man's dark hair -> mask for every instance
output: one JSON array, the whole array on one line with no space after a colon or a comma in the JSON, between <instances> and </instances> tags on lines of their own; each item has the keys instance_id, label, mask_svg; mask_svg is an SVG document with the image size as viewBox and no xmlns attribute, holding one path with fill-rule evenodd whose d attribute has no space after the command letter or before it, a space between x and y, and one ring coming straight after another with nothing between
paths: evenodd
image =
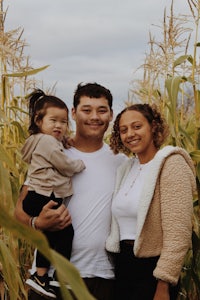
<instances>
[{"instance_id":1,"label":"man's dark hair","mask_svg":"<svg viewBox=\"0 0 200 300\"><path fill-rule=\"evenodd\" d=\"M82 83L79 83L76 90L75 89L73 104L74 108L76 109L80 102L80 99L82 96L86 96L92 98L98 98L103 97L107 99L110 109L112 110L112 104L113 98L111 93L108 89L104 87L99 84L95 83L88 83L83 85Z\"/></svg>"}]
</instances>

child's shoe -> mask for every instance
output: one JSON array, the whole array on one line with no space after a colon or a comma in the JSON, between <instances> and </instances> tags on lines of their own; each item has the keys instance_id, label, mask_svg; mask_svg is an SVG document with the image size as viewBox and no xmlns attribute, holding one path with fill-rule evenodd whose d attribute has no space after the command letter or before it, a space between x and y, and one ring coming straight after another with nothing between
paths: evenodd
<instances>
[{"instance_id":1,"label":"child's shoe","mask_svg":"<svg viewBox=\"0 0 200 300\"><path fill-rule=\"evenodd\" d=\"M46 274L43 276L38 276L36 271L30 278L26 280L26 284L33 290L37 293L43 296L48 299L56 299L56 295L54 290L49 285L49 279L48 274Z\"/></svg>"},{"instance_id":2,"label":"child's shoe","mask_svg":"<svg viewBox=\"0 0 200 300\"><path fill-rule=\"evenodd\" d=\"M61 286L60 285L60 284L57 277L56 271L55 271L52 278L50 278L49 285L56 288ZM70 290L72 289L70 285L68 284L66 284L67 289Z\"/></svg>"}]
</instances>

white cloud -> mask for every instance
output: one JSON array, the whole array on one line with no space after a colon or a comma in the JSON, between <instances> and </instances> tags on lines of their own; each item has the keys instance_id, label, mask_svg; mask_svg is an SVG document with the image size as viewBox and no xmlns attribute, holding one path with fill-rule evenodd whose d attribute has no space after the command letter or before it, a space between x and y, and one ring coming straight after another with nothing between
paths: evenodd
<instances>
[{"instance_id":1,"label":"white cloud","mask_svg":"<svg viewBox=\"0 0 200 300\"><path fill-rule=\"evenodd\" d=\"M6 21L6 30L13 29L20 27L24 28L24 37L29 45L25 52L30 55L32 63L35 68L50 64L49 68L36 77L43 80L45 88L53 85L57 81L56 93L64 100L68 99L70 106L74 90L76 86L79 82L92 82L96 81L109 88L113 94L116 102L121 103L126 100L128 95L129 83L132 79L133 71L142 64L145 52L148 47L148 34L152 23L159 24L162 22L165 6L169 7L171 1L167 0L142 0L138 1L128 0L58 0L54 1L50 0L4 0L4 9L9 5ZM179 12L186 10L187 4L187 0L175 0L175 5Z\"/></svg>"}]
</instances>

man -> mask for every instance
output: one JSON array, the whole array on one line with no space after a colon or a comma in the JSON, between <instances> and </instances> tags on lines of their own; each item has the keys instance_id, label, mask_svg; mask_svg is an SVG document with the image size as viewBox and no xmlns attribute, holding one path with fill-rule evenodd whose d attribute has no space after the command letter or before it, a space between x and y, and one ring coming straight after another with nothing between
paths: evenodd
<instances>
[{"instance_id":1,"label":"man","mask_svg":"<svg viewBox=\"0 0 200 300\"><path fill-rule=\"evenodd\" d=\"M102 86L96 83L90 83L83 85L79 84L75 92L72 113L72 117L76 124L76 132L73 141L73 147L66 150L66 154L71 157L81 159L85 162L86 168L82 173L78 174L73 177L73 187L74 193L68 205L68 209L62 206L55 210L52 209L54 202L52 201L46 205L41 213L37 218L35 223L36 228L57 230L66 227L71 221L71 215L75 233L71 258L71 262L77 267L89 290L93 296L99 300L109 300L113 299L114 274L113 268L105 249L105 242L109 233L111 217L111 201L115 180L116 169L126 158L122 155L114 155L109 148L103 141L104 135L113 116L112 105L112 96L109 90ZM25 215L22 210L23 193L18 201L16 208L16 217L24 223L29 224L30 216ZM26 192L24 187L24 194Z\"/></svg>"}]
</instances>

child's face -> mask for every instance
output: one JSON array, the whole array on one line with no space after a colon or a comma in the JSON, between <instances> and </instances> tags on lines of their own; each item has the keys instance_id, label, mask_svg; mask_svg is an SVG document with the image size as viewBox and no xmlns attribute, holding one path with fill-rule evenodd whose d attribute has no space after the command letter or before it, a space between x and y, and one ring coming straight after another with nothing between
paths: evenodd
<instances>
[{"instance_id":1,"label":"child's face","mask_svg":"<svg viewBox=\"0 0 200 300\"><path fill-rule=\"evenodd\" d=\"M47 134L51 135L57 139L57 140L62 141L63 137L67 132L68 126L68 115L67 110L56 107L49 107L48 109L47 107L46 113L42 120L38 122L38 126L40 129L41 133Z\"/></svg>"}]
</instances>

